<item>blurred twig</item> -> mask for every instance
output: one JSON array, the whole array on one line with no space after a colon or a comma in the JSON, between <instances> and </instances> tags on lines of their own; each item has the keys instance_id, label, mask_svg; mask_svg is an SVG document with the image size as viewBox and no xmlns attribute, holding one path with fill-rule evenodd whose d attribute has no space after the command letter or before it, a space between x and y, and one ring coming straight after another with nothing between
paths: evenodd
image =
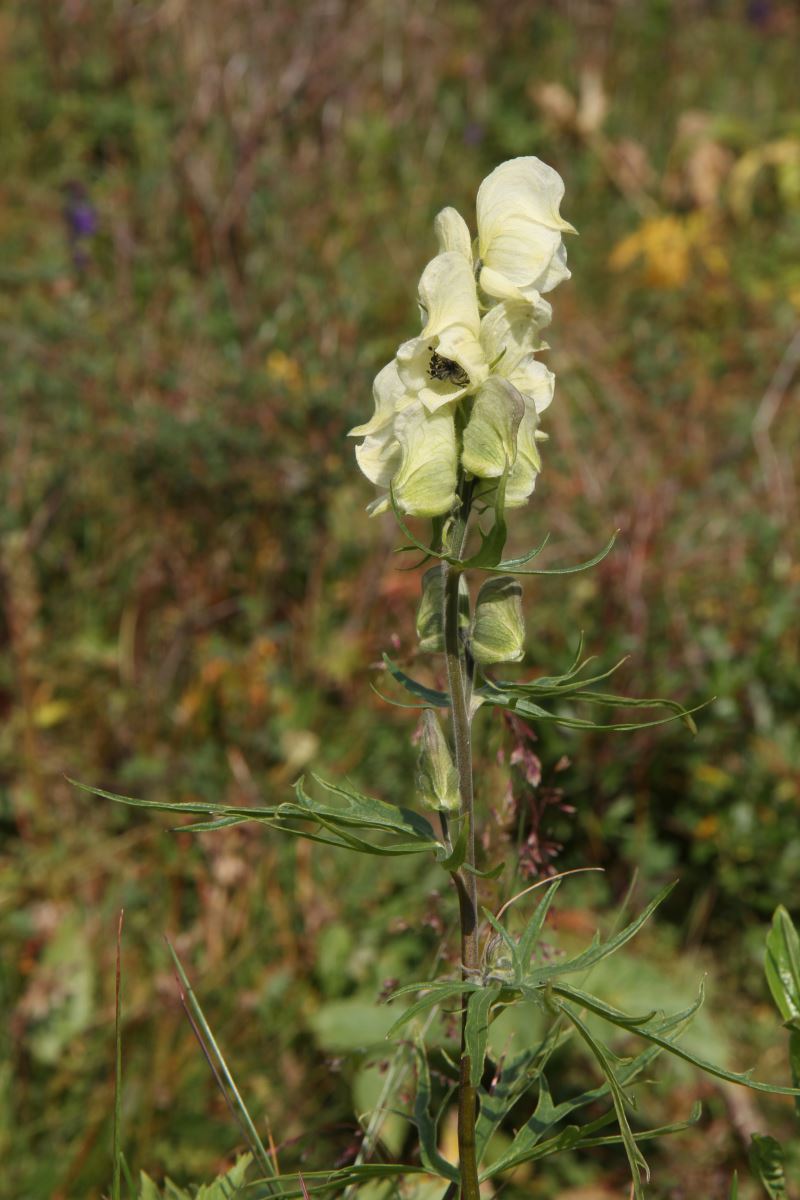
<instances>
[{"instance_id":1,"label":"blurred twig","mask_svg":"<svg viewBox=\"0 0 800 1200\"><path fill-rule=\"evenodd\" d=\"M751 423L751 434L760 462L766 490L775 496L778 506L786 516L789 505L788 486L779 456L772 441L771 430L800 363L800 325L798 325L764 393Z\"/></svg>"}]
</instances>

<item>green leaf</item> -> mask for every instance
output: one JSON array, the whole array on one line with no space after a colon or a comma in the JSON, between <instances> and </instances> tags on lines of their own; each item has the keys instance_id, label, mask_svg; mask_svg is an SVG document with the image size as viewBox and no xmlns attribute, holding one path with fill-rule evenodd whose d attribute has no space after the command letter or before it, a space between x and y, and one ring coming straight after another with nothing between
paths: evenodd
<instances>
[{"instance_id":1,"label":"green leaf","mask_svg":"<svg viewBox=\"0 0 800 1200\"><path fill-rule=\"evenodd\" d=\"M126 805L174 813L202 814L209 819L180 827L195 832L205 832L247 821L255 821L277 831L324 844L379 856L401 855L439 849L441 845L428 821L419 814L360 793L351 788L329 783L312 774L318 785L338 800L333 804L313 798L305 792L302 777L295 785L296 802L284 802L279 805L244 807L195 802L183 803L140 800L77 784L83 790ZM385 844L376 844L353 833L355 829L375 830L392 836L394 840ZM307 828L309 823L326 830L330 837Z\"/></svg>"},{"instance_id":2,"label":"green leaf","mask_svg":"<svg viewBox=\"0 0 800 1200\"><path fill-rule=\"evenodd\" d=\"M302 1171L302 1185L298 1173L288 1173L279 1175L269 1181L273 1189L269 1194L277 1200L292 1200L309 1195L341 1195L345 1189L374 1181L392 1180L408 1175L428 1175L432 1173L426 1167L389 1163L368 1163L348 1166L334 1170ZM248 1195L252 1195L254 1187L262 1181L256 1180L248 1184Z\"/></svg>"},{"instance_id":3,"label":"green leaf","mask_svg":"<svg viewBox=\"0 0 800 1200\"><path fill-rule=\"evenodd\" d=\"M569 1005L556 1000L556 1006L574 1026L596 1060L600 1069L608 1084L620 1131L621 1138L631 1170L634 1196L638 1200L645 1200L642 1188L642 1175L649 1180L649 1169L646 1161L638 1149L629 1124L625 1110L625 1096L615 1074L609 1053L594 1037L578 1015Z\"/></svg>"},{"instance_id":4,"label":"green leaf","mask_svg":"<svg viewBox=\"0 0 800 1200\"><path fill-rule=\"evenodd\" d=\"M447 693L432 689L412 678L404 672L385 653L381 656L387 668L391 674L408 692L421 698L429 705L437 707L449 707L450 699Z\"/></svg>"},{"instance_id":5,"label":"green leaf","mask_svg":"<svg viewBox=\"0 0 800 1200\"><path fill-rule=\"evenodd\" d=\"M458 829L458 833L449 854L445 846L441 846L435 853L436 860L448 873L453 874L463 866L467 851L468 843L469 817L456 818Z\"/></svg>"},{"instance_id":6,"label":"green leaf","mask_svg":"<svg viewBox=\"0 0 800 1200\"><path fill-rule=\"evenodd\" d=\"M180 959L171 943L166 942L178 976L182 1001L200 1046L210 1066L216 1082L240 1127L259 1167L268 1175L275 1174L274 1165L265 1148L245 1102L196 996ZM246 1162L240 1169L241 1159L236 1165L235 1171L241 1169L242 1178L250 1160L249 1154Z\"/></svg>"},{"instance_id":7,"label":"green leaf","mask_svg":"<svg viewBox=\"0 0 800 1200\"><path fill-rule=\"evenodd\" d=\"M491 880L495 880L501 876L505 868L505 860L486 870L479 869L469 864L462 864L462 869L479 878Z\"/></svg>"},{"instance_id":8,"label":"green leaf","mask_svg":"<svg viewBox=\"0 0 800 1200\"><path fill-rule=\"evenodd\" d=\"M646 923L655 910L675 887L675 883L671 883L661 890L639 915L627 926L607 941L593 946L570 960L539 966L524 980L528 986L534 987L550 979L557 978L564 974L585 970L612 954L633 938Z\"/></svg>"},{"instance_id":9,"label":"green leaf","mask_svg":"<svg viewBox=\"0 0 800 1200\"><path fill-rule=\"evenodd\" d=\"M470 1083L472 1087L478 1087L482 1077L487 1045L491 1007L498 999L501 989L499 984L492 984L476 991L469 997L465 1027L465 1048L470 1060Z\"/></svg>"},{"instance_id":10,"label":"green leaf","mask_svg":"<svg viewBox=\"0 0 800 1200\"><path fill-rule=\"evenodd\" d=\"M646 1014L639 1016L627 1014L599 1000L595 997L578 989L557 984L551 984L552 992L568 999L623 1028L634 1027L645 1025L659 1015L656 1010L652 1010Z\"/></svg>"},{"instance_id":11,"label":"green leaf","mask_svg":"<svg viewBox=\"0 0 800 1200\"><path fill-rule=\"evenodd\" d=\"M309 1023L319 1046L325 1053L339 1054L365 1050L382 1045L388 1035L392 1020L392 1014L373 998L356 995L327 1001L319 1006L309 1017Z\"/></svg>"},{"instance_id":12,"label":"green leaf","mask_svg":"<svg viewBox=\"0 0 800 1200\"><path fill-rule=\"evenodd\" d=\"M785 1022L800 1022L800 938L787 910L781 905L775 911L766 942L765 973L771 994Z\"/></svg>"},{"instance_id":13,"label":"green leaf","mask_svg":"<svg viewBox=\"0 0 800 1200\"><path fill-rule=\"evenodd\" d=\"M698 1123L702 1116L702 1105L697 1101L693 1106L689 1117L681 1121L650 1129L633 1132L633 1138L637 1143L656 1139L672 1134L685 1131ZM599 1137L586 1136L587 1130L599 1127L611 1114L581 1128L579 1137L575 1140L574 1145L583 1149L620 1144L623 1139L618 1135L614 1135Z\"/></svg>"},{"instance_id":14,"label":"green leaf","mask_svg":"<svg viewBox=\"0 0 800 1200\"><path fill-rule=\"evenodd\" d=\"M518 953L523 972L528 968L542 932L547 915L560 885L560 881L555 881L546 888L544 895L526 926L520 938L518 946Z\"/></svg>"},{"instance_id":15,"label":"green leaf","mask_svg":"<svg viewBox=\"0 0 800 1200\"><path fill-rule=\"evenodd\" d=\"M728 1071L721 1067L692 1053L673 1041L662 1037L649 1023L636 1024L635 1020L625 1014L616 1015L616 1011L598 1001L593 997L580 993L573 989L566 989L559 985L552 985L552 991L563 995L569 990L576 996L580 996L580 1004L599 1015L609 1022L637 1035L714 1077L755 1090L770 1094L798 1096L800 1089L768 1084L752 1080L751 1076L752 1072L738 1073Z\"/></svg>"},{"instance_id":16,"label":"green leaf","mask_svg":"<svg viewBox=\"0 0 800 1200\"><path fill-rule=\"evenodd\" d=\"M388 998L390 1002L402 995L426 989L426 994L404 1011L386 1033L387 1040L393 1037L412 1019L431 1008L452 999L477 990L479 985L464 981L447 981L442 983L425 984L425 983L412 984L397 990Z\"/></svg>"},{"instance_id":17,"label":"green leaf","mask_svg":"<svg viewBox=\"0 0 800 1200\"><path fill-rule=\"evenodd\" d=\"M707 706L710 701L704 702L688 710L681 707L670 716L648 721L634 722L604 723L550 712L527 700L512 700L510 704L500 699L485 696L486 701L501 707L506 707L527 719L549 721L567 728L577 729L628 732L661 726L679 719L688 724L692 714ZM664 701L638 701L620 697L617 706L636 708L641 707L652 707L656 703L672 708L674 702ZM587 693L576 698L606 704L606 699L598 700L596 693ZM692 722L690 728L695 728Z\"/></svg>"},{"instance_id":18,"label":"green leaf","mask_svg":"<svg viewBox=\"0 0 800 1200\"><path fill-rule=\"evenodd\" d=\"M771 1200L787 1200L787 1193L783 1150L779 1142L772 1136L753 1134L749 1154L750 1167L761 1183Z\"/></svg>"},{"instance_id":19,"label":"green leaf","mask_svg":"<svg viewBox=\"0 0 800 1200\"><path fill-rule=\"evenodd\" d=\"M581 563L565 567L544 568L525 570L521 570L516 567L513 559L498 563L494 569L501 571L510 571L519 575L557 576L577 573L591 568L600 563L611 552L619 533L619 529L612 534L608 542L598 554Z\"/></svg>"},{"instance_id":20,"label":"green leaf","mask_svg":"<svg viewBox=\"0 0 800 1200\"><path fill-rule=\"evenodd\" d=\"M342 803L337 806L330 806L309 797L302 788L302 777L294 787L303 808L315 815L324 815L339 823L347 823L359 828L385 830L418 839L432 847L439 844L432 827L425 817L406 808L394 805L359 792L353 788L331 783L312 773L312 777L324 790L338 798Z\"/></svg>"},{"instance_id":21,"label":"green leaf","mask_svg":"<svg viewBox=\"0 0 800 1200\"><path fill-rule=\"evenodd\" d=\"M501 570L505 569L511 573L516 573L518 568L539 555L546 547L549 542L551 534L547 533L540 544L526 554L505 560L498 565L497 569Z\"/></svg>"},{"instance_id":22,"label":"green leaf","mask_svg":"<svg viewBox=\"0 0 800 1200\"><path fill-rule=\"evenodd\" d=\"M480 568L486 570L498 569L507 537L507 527L504 514L505 496L508 474L508 465L497 485L494 506L494 524L487 535L479 528L481 546L476 554L465 560L447 560L464 568Z\"/></svg>"},{"instance_id":23,"label":"green leaf","mask_svg":"<svg viewBox=\"0 0 800 1200\"><path fill-rule=\"evenodd\" d=\"M738 1190L738 1173L735 1171L732 1179L730 1194L729 1195L729 1200L738 1200L739 1191Z\"/></svg>"},{"instance_id":24,"label":"green leaf","mask_svg":"<svg viewBox=\"0 0 800 1200\"><path fill-rule=\"evenodd\" d=\"M602 673L586 679L575 679L576 674L595 659L591 658L581 663L577 670L564 677L542 677L526 682L504 681L491 682L491 686L495 686L500 690L512 695L528 696L534 694L539 696L556 698L582 691L612 676L627 660L627 656Z\"/></svg>"},{"instance_id":25,"label":"green leaf","mask_svg":"<svg viewBox=\"0 0 800 1200\"><path fill-rule=\"evenodd\" d=\"M572 1112L604 1098L609 1094L609 1084L604 1082L549 1109L541 1098L534 1115L517 1133L512 1144L502 1156L494 1161L483 1177L488 1178L521 1164L556 1152L565 1147L555 1137L540 1146L541 1140ZM524 1052L504 1068L499 1081L491 1095L481 1092L481 1107L477 1130L478 1148L483 1153L493 1132L538 1078L541 1087L543 1065L536 1069L542 1057L548 1057L569 1034L563 1032L555 1038L548 1036L549 1047L542 1053L542 1047ZM615 1072L621 1087L628 1087L663 1053L660 1047L650 1045ZM687 1009L657 1022L654 1027L661 1033L669 1032L687 1024L698 1009L701 997ZM549 1125L545 1119L545 1113L549 1118Z\"/></svg>"},{"instance_id":26,"label":"green leaf","mask_svg":"<svg viewBox=\"0 0 800 1200\"><path fill-rule=\"evenodd\" d=\"M431 1085L428 1063L423 1047L417 1044L415 1051L417 1066L417 1085L413 1113L413 1119L418 1131L421 1162L430 1172L455 1183L459 1183L460 1175L459 1170L438 1151L437 1126L430 1113Z\"/></svg>"}]
</instances>

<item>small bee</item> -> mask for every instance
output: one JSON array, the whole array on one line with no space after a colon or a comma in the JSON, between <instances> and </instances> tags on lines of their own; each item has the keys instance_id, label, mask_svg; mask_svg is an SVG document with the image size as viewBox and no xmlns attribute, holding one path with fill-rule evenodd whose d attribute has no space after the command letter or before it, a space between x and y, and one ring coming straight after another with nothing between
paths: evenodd
<instances>
[{"instance_id":1,"label":"small bee","mask_svg":"<svg viewBox=\"0 0 800 1200\"><path fill-rule=\"evenodd\" d=\"M458 387L469 387L470 380L466 371L456 362L441 355L432 347L428 347L431 352L431 357L428 371L430 378L441 381L450 381Z\"/></svg>"}]
</instances>

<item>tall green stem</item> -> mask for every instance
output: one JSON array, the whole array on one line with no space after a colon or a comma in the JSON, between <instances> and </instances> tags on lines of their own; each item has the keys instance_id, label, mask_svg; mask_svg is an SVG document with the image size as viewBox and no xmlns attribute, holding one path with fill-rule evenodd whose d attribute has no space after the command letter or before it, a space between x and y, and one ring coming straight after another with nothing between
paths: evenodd
<instances>
[{"instance_id":1,"label":"tall green stem","mask_svg":"<svg viewBox=\"0 0 800 1200\"><path fill-rule=\"evenodd\" d=\"M475 842L472 768L470 699L468 692L467 666L459 628L459 568L443 562L444 584L444 636L456 767L458 774L462 818L466 823L466 853L464 866L473 870L460 869L453 876L459 899L462 971L465 979L479 966L477 889L475 873ZM462 1013L461 1055L458 1112L458 1137L462 1200L479 1200L479 1190L475 1132L477 1113L477 1094L470 1081L471 1066L465 1039L466 1007ZM449 549L454 556L461 557L466 539L471 503L472 484L464 483L460 489L461 505L449 538Z\"/></svg>"}]
</instances>

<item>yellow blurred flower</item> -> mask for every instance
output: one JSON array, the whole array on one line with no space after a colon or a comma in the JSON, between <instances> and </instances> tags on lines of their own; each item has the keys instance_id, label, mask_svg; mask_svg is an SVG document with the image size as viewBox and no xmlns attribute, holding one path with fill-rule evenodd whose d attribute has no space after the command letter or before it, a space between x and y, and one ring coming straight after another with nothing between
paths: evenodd
<instances>
[{"instance_id":1,"label":"yellow blurred flower","mask_svg":"<svg viewBox=\"0 0 800 1200\"><path fill-rule=\"evenodd\" d=\"M265 369L270 378L276 382L285 386L289 391L296 392L300 390L302 383L302 372L297 362L281 350L273 350L267 356L265 363Z\"/></svg>"},{"instance_id":2,"label":"yellow blurred flower","mask_svg":"<svg viewBox=\"0 0 800 1200\"><path fill-rule=\"evenodd\" d=\"M609 266L616 271L622 271L637 265L641 267L645 284L654 288L669 290L680 288L687 282L696 261L712 274L721 276L727 272L727 259L721 247L713 240L709 221L705 213L698 212L685 217L670 214L646 219L639 228L619 241L613 249L609 258Z\"/></svg>"}]
</instances>

